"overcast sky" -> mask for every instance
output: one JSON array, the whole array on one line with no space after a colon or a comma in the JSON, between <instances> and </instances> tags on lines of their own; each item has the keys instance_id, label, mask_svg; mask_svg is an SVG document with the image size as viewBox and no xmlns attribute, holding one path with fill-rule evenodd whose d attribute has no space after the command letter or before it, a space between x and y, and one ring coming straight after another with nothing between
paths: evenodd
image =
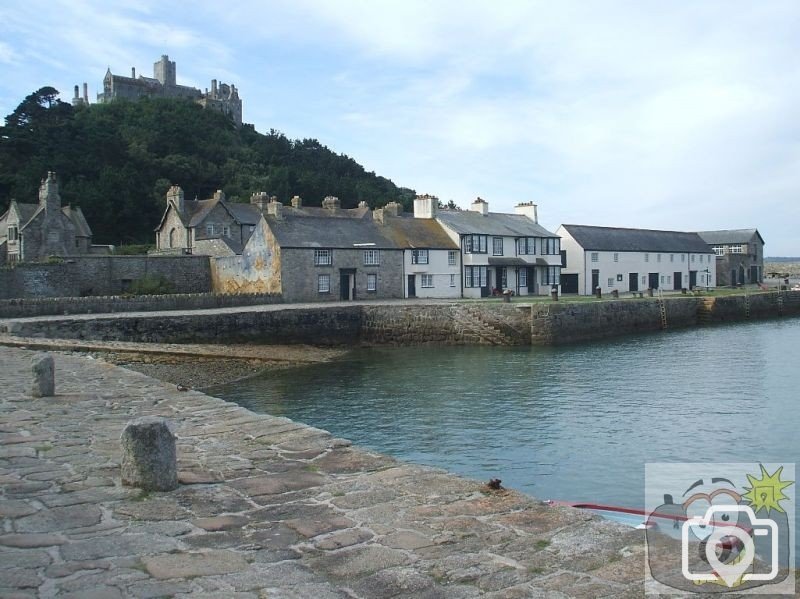
<instances>
[{"instance_id":1,"label":"overcast sky","mask_svg":"<svg viewBox=\"0 0 800 599\"><path fill-rule=\"evenodd\" d=\"M164 53L177 62L177 82L206 89L212 78L237 85L243 100L244 120L263 132L274 128L293 138L312 137L399 184L467 206L476 195L488 200L491 211L511 211L518 201L536 201L542 223L553 231L561 223L687 230L757 227L767 242L767 255L800 255L800 119L800 1L688 2L467 2L318 0L210 2L31 0L0 2L0 111L7 116L30 91L53 84L68 101L74 84L88 82L91 99L100 90L107 66L115 73L152 75L152 64Z\"/></svg>"}]
</instances>

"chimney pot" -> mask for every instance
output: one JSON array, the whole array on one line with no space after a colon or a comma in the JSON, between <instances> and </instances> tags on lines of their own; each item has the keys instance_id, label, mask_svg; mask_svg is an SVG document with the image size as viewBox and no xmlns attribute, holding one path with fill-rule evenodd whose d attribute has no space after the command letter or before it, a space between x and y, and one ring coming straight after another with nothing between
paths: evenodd
<instances>
[{"instance_id":1,"label":"chimney pot","mask_svg":"<svg viewBox=\"0 0 800 599\"><path fill-rule=\"evenodd\" d=\"M484 216L488 215L488 203L478 196L471 204L471 210L477 212L478 212Z\"/></svg>"}]
</instances>

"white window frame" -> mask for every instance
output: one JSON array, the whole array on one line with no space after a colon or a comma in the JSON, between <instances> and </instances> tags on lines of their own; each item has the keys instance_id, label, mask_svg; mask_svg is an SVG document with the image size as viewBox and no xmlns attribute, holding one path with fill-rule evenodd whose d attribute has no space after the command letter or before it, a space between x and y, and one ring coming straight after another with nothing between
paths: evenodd
<instances>
[{"instance_id":1,"label":"white window frame","mask_svg":"<svg viewBox=\"0 0 800 599\"><path fill-rule=\"evenodd\" d=\"M455 250L449 250L448 253L448 265L451 266L455 266L457 263L457 251Z\"/></svg>"},{"instance_id":2,"label":"white window frame","mask_svg":"<svg viewBox=\"0 0 800 599\"><path fill-rule=\"evenodd\" d=\"M597 252L592 252L591 255L591 262L595 263L599 261L599 253Z\"/></svg>"},{"instance_id":3,"label":"white window frame","mask_svg":"<svg viewBox=\"0 0 800 599\"><path fill-rule=\"evenodd\" d=\"M644 253L644 262L649 262L649 253Z\"/></svg>"},{"instance_id":4,"label":"white window frame","mask_svg":"<svg viewBox=\"0 0 800 599\"><path fill-rule=\"evenodd\" d=\"M318 274L318 293L322 294L331 292L330 286L331 282L330 274Z\"/></svg>"},{"instance_id":5,"label":"white window frame","mask_svg":"<svg viewBox=\"0 0 800 599\"><path fill-rule=\"evenodd\" d=\"M429 264L429 253L427 249L422 250L412 250L411 260L412 264L419 265L425 265Z\"/></svg>"},{"instance_id":6,"label":"white window frame","mask_svg":"<svg viewBox=\"0 0 800 599\"><path fill-rule=\"evenodd\" d=\"M456 275L454 274L450 274L449 277L450 277L449 282L449 286L451 287L455 287L456 285Z\"/></svg>"},{"instance_id":7,"label":"white window frame","mask_svg":"<svg viewBox=\"0 0 800 599\"><path fill-rule=\"evenodd\" d=\"M422 273L421 276L421 288L434 288L433 276L432 274L428 274Z\"/></svg>"},{"instance_id":8,"label":"white window frame","mask_svg":"<svg viewBox=\"0 0 800 599\"><path fill-rule=\"evenodd\" d=\"M367 283L366 288L367 292L377 292L377 273L367 273Z\"/></svg>"},{"instance_id":9,"label":"white window frame","mask_svg":"<svg viewBox=\"0 0 800 599\"><path fill-rule=\"evenodd\" d=\"M493 243L493 247L492 254L495 256L503 256L504 245L503 242L503 237L493 237L492 239Z\"/></svg>"},{"instance_id":10,"label":"white window frame","mask_svg":"<svg viewBox=\"0 0 800 599\"><path fill-rule=\"evenodd\" d=\"M376 266L380 265L380 250L376 249L366 249L363 253L363 262L365 266Z\"/></svg>"},{"instance_id":11,"label":"white window frame","mask_svg":"<svg viewBox=\"0 0 800 599\"><path fill-rule=\"evenodd\" d=\"M619 255L618 253L614 253L613 256L613 260L614 262L618 262L619 260Z\"/></svg>"},{"instance_id":12,"label":"white window frame","mask_svg":"<svg viewBox=\"0 0 800 599\"><path fill-rule=\"evenodd\" d=\"M527 268L521 268L518 273L518 281L520 287L527 287L528 285L527 277L528 273Z\"/></svg>"},{"instance_id":13,"label":"white window frame","mask_svg":"<svg viewBox=\"0 0 800 599\"><path fill-rule=\"evenodd\" d=\"M332 266L332 250L328 249L314 249L314 262L315 266Z\"/></svg>"}]
</instances>

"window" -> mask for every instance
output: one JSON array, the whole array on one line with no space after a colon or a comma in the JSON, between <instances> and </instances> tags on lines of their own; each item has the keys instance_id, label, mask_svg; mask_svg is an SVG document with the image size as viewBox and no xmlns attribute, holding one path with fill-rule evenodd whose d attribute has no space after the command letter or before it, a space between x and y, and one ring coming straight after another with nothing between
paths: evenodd
<instances>
[{"instance_id":1,"label":"window","mask_svg":"<svg viewBox=\"0 0 800 599\"><path fill-rule=\"evenodd\" d=\"M249 232L252 234L255 230L255 225L250 225L249 228Z\"/></svg>"},{"instance_id":2,"label":"window","mask_svg":"<svg viewBox=\"0 0 800 599\"><path fill-rule=\"evenodd\" d=\"M517 255L532 255L536 253L535 243L536 239L531 237L525 238L519 238L517 241Z\"/></svg>"},{"instance_id":3,"label":"window","mask_svg":"<svg viewBox=\"0 0 800 599\"><path fill-rule=\"evenodd\" d=\"M314 264L318 266L324 266L332 264L332 250L326 249L318 249L314 251Z\"/></svg>"},{"instance_id":4,"label":"window","mask_svg":"<svg viewBox=\"0 0 800 599\"><path fill-rule=\"evenodd\" d=\"M667 283L671 283L671 275L667 275L666 279Z\"/></svg>"},{"instance_id":5,"label":"window","mask_svg":"<svg viewBox=\"0 0 800 599\"><path fill-rule=\"evenodd\" d=\"M645 253L644 256L644 260L645 262L649 262L649 253Z\"/></svg>"},{"instance_id":6,"label":"window","mask_svg":"<svg viewBox=\"0 0 800 599\"><path fill-rule=\"evenodd\" d=\"M527 277L528 271L527 273L527 268L523 268L519 270L518 279L519 277L519 286L522 287L527 287L528 285Z\"/></svg>"},{"instance_id":7,"label":"window","mask_svg":"<svg viewBox=\"0 0 800 599\"><path fill-rule=\"evenodd\" d=\"M647 281L646 277L644 274L641 278L641 281L642 285L645 285Z\"/></svg>"},{"instance_id":8,"label":"window","mask_svg":"<svg viewBox=\"0 0 800 599\"><path fill-rule=\"evenodd\" d=\"M429 262L428 250L412 250L412 264L428 264Z\"/></svg>"},{"instance_id":9,"label":"window","mask_svg":"<svg viewBox=\"0 0 800 599\"><path fill-rule=\"evenodd\" d=\"M464 249L465 253L487 253L487 241L488 237L485 235L464 235Z\"/></svg>"},{"instance_id":10,"label":"window","mask_svg":"<svg viewBox=\"0 0 800 599\"><path fill-rule=\"evenodd\" d=\"M716 256L723 256L725 252L724 251L724 247L722 246L713 246L712 249Z\"/></svg>"},{"instance_id":11,"label":"window","mask_svg":"<svg viewBox=\"0 0 800 599\"><path fill-rule=\"evenodd\" d=\"M657 254L657 262L660 263L661 261L661 254L659 254L661 253Z\"/></svg>"},{"instance_id":12,"label":"window","mask_svg":"<svg viewBox=\"0 0 800 599\"><path fill-rule=\"evenodd\" d=\"M542 240L543 250L543 254L552 255L556 255L560 254L560 239L556 238L547 238Z\"/></svg>"},{"instance_id":13,"label":"window","mask_svg":"<svg viewBox=\"0 0 800 599\"><path fill-rule=\"evenodd\" d=\"M456 285L456 275L454 274L450 274L449 277L449 286L451 287L455 287Z\"/></svg>"},{"instance_id":14,"label":"window","mask_svg":"<svg viewBox=\"0 0 800 599\"><path fill-rule=\"evenodd\" d=\"M380 264L380 255L379 250L375 249L364 250L364 266L375 266Z\"/></svg>"},{"instance_id":15,"label":"window","mask_svg":"<svg viewBox=\"0 0 800 599\"><path fill-rule=\"evenodd\" d=\"M661 275L660 278L661 285L662 284L666 283L665 282L665 275Z\"/></svg>"},{"instance_id":16,"label":"window","mask_svg":"<svg viewBox=\"0 0 800 599\"><path fill-rule=\"evenodd\" d=\"M210 237L211 236L213 236L214 232L214 225L212 224L207 224L206 227L206 235Z\"/></svg>"},{"instance_id":17,"label":"window","mask_svg":"<svg viewBox=\"0 0 800 599\"><path fill-rule=\"evenodd\" d=\"M421 274L421 287L426 288L430 288L434 287L433 280L433 275L429 274Z\"/></svg>"},{"instance_id":18,"label":"window","mask_svg":"<svg viewBox=\"0 0 800 599\"><path fill-rule=\"evenodd\" d=\"M330 275L326 274L318 275L318 293L330 293Z\"/></svg>"},{"instance_id":19,"label":"window","mask_svg":"<svg viewBox=\"0 0 800 599\"><path fill-rule=\"evenodd\" d=\"M592 254L591 252L591 261L594 262L598 262L599 258L599 254L597 252L593 252Z\"/></svg>"},{"instance_id":20,"label":"window","mask_svg":"<svg viewBox=\"0 0 800 599\"><path fill-rule=\"evenodd\" d=\"M367 273L367 292L375 292L377 288L377 274L373 273Z\"/></svg>"},{"instance_id":21,"label":"window","mask_svg":"<svg viewBox=\"0 0 800 599\"><path fill-rule=\"evenodd\" d=\"M613 260L614 262L618 262L619 260L619 255L618 253L614 253L613 256Z\"/></svg>"},{"instance_id":22,"label":"window","mask_svg":"<svg viewBox=\"0 0 800 599\"><path fill-rule=\"evenodd\" d=\"M542 284L547 285L556 285L560 284L560 266L551 266L542 269Z\"/></svg>"},{"instance_id":23,"label":"window","mask_svg":"<svg viewBox=\"0 0 800 599\"><path fill-rule=\"evenodd\" d=\"M609 288L614 286L615 280L613 277L609 277L608 280L608 286Z\"/></svg>"},{"instance_id":24,"label":"window","mask_svg":"<svg viewBox=\"0 0 800 599\"><path fill-rule=\"evenodd\" d=\"M623 280L623 276L622 274L618 274L616 275L616 279L618 282L622 282Z\"/></svg>"},{"instance_id":25,"label":"window","mask_svg":"<svg viewBox=\"0 0 800 599\"><path fill-rule=\"evenodd\" d=\"M686 261L686 256L685 254L681 254L681 261L684 262Z\"/></svg>"},{"instance_id":26,"label":"window","mask_svg":"<svg viewBox=\"0 0 800 599\"><path fill-rule=\"evenodd\" d=\"M222 228L222 235L225 237L230 237L230 227L227 225L223 225Z\"/></svg>"},{"instance_id":27,"label":"window","mask_svg":"<svg viewBox=\"0 0 800 599\"><path fill-rule=\"evenodd\" d=\"M695 255L691 255L691 262L695 262Z\"/></svg>"},{"instance_id":28,"label":"window","mask_svg":"<svg viewBox=\"0 0 800 599\"><path fill-rule=\"evenodd\" d=\"M670 254L670 262L674 262L674 254Z\"/></svg>"},{"instance_id":29,"label":"window","mask_svg":"<svg viewBox=\"0 0 800 599\"><path fill-rule=\"evenodd\" d=\"M472 288L477 287L485 287L487 284L487 266L466 266L464 272L464 286Z\"/></svg>"},{"instance_id":30,"label":"window","mask_svg":"<svg viewBox=\"0 0 800 599\"><path fill-rule=\"evenodd\" d=\"M80 247L80 240L76 238L75 241L75 247L78 248Z\"/></svg>"},{"instance_id":31,"label":"window","mask_svg":"<svg viewBox=\"0 0 800 599\"><path fill-rule=\"evenodd\" d=\"M501 271L501 288L505 290L508 286L507 268L502 268Z\"/></svg>"},{"instance_id":32,"label":"window","mask_svg":"<svg viewBox=\"0 0 800 599\"><path fill-rule=\"evenodd\" d=\"M455 250L452 250L448 251L448 265L453 266L457 265L456 264L456 259L457 253Z\"/></svg>"},{"instance_id":33,"label":"window","mask_svg":"<svg viewBox=\"0 0 800 599\"><path fill-rule=\"evenodd\" d=\"M731 245L729 251L733 254L740 254L744 253L742 245Z\"/></svg>"},{"instance_id":34,"label":"window","mask_svg":"<svg viewBox=\"0 0 800 599\"><path fill-rule=\"evenodd\" d=\"M498 256L503 256L503 237L493 237L493 255Z\"/></svg>"},{"instance_id":35,"label":"window","mask_svg":"<svg viewBox=\"0 0 800 599\"><path fill-rule=\"evenodd\" d=\"M7 235L10 242L17 241L19 237L18 234L18 227L16 226L10 227L12 226L8 227L8 231Z\"/></svg>"}]
</instances>

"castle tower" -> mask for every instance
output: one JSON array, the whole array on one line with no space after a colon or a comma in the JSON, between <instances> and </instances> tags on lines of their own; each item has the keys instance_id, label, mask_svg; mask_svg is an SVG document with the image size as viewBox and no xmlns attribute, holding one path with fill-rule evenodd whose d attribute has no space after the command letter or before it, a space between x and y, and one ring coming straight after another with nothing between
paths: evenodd
<instances>
[{"instance_id":1,"label":"castle tower","mask_svg":"<svg viewBox=\"0 0 800 599\"><path fill-rule=\"evenodd\" d=\"M160 60L154 64L154 78L156 79L165 86L176 86L176 64L174 61L170 61L168 55L162 55Z\"/></svg>"}]
</instances>

